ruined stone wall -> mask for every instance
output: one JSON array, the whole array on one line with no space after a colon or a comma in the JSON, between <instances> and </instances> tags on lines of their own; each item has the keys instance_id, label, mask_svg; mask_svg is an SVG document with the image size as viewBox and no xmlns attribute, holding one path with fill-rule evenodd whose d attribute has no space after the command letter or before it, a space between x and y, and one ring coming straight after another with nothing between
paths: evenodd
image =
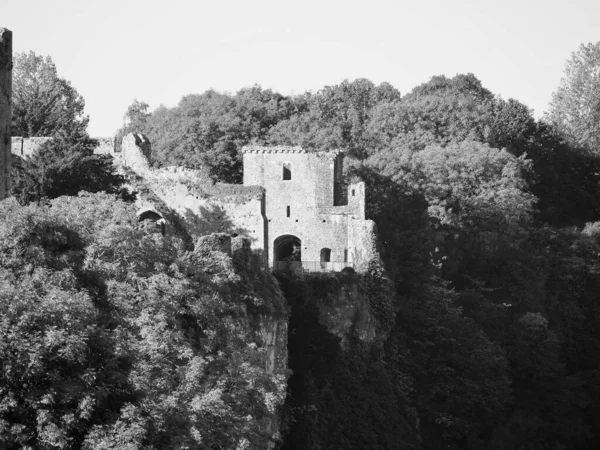
<instances>
[{"instance_id":1,"label":"ruined stone wall","mask_svg":"<svg viewBox=\"0 0 600 450\"><path fill-rule=\"evenodd\" d=\"M200 172L182 169L176 170L168 169L150 170L144 174L144 183L149 191L183 219L183 225L191 236L195 238L208 234L218 232L245 236L249 239L252 249L260 253L264 253L266 220L263 214L264 208L264 190L258 187L234 185L213 185L207 180L198 179ZM144 192L140 192L141 200L144 201Z\"/></svg>"},{"instance_id":2,"label":"ruined stone wall","mask_svg":"<svg viewBox=\"0 0 600 450\"><path fill-rule=\"evenodd\" d=\"M32 137L23 139L21 156L28 157L32 155L40 146L46 142L50 141L53 138L49 137Z\"/></svg>"},{"instance_id":3,"label":"ruined stone wall","mask_svg":"<svg viewBox=\"0 0 600 450\"><path fill-rule=\"evenodd\" d=\"M14 154L23 157L29 157L43 144L53 138L49 137L32 137L28 138L18 137L11 137L10 151ZM98 147L94 149L94 154L114 154L114 138L96 138L99 143Z\"/></svg>"},{"instance_id":4,"label":"ruined stone wall","mask_svg":"<svg viewBox=\"0 0 600 450\"><path fill-rule=\"evenodd\" d=\"M369 261L379 259L379 254L377 246L377 234L375 221L369 220L361 220L353 219L349 221L348 232L348 244L351 249L349 256L349 260L354 263L356 269L359 271L365 270Z\"/></svg>"},{"instance_id":5,"label":"ruined stone wall","mask_svg":"<svg viewBox=\"0 0 600 450\"><path fill-rule=\"evenodd\" d=\"M94 154L111 154L115 153L115 137L110 137L108 138L94 138L98 140L99 144L94 150Z\"/></svg>"},{"instance_id":6,"label":"ruined stone wall","mask_svg":"<svg viewBox=\"0 0 600 450\"><path fill-rule=\"evenodd\" d=\"M21 137L11 137L11 153L20 156L22 156L23 148L23 138Z\"/></svg>"},{"instance_id":7,"label":"ruined stone wall","mask_svg":"<svg viewBox=\"0 0 600 450\"><path fill-rule=\"evenodd\" d=\"M11 141L10 136L11 114L12 78L12 32L4 28L0 28L0 200L4 199L9 195L10 189L11 155Z\"/></svg>"},{"instance_id":8,"label":"ruined stone wall","mask_svg":"<svg viewBox=\"0 0 600 450\"><path fill-rule=\"evenodd\" d=\"M142 203L153 197L181 217L183 225L190 236L196 238L215 232L247 236L254 251L262 254L263 261L273 264L276 258L276 239L288 235L294 236L301 241L302 262L315 263L315 270L319 270L322 249L329 249L331 263L354 263L358 266L377 256L374 222L364 220L365 186L362 182L348 185L348 205L334 206L334 182L340 182L342 158L341 152L326 152L310 153L296 147L245 147L244 152L244 185L213 184L201 172L177 168L152 170L147 167L147 155L140 146L140 138L130 135L123 139L124 155L118 156L118 161L131 169L131 163L140 167L140 159L145 163L143 171L135 171L142 176L144 187L139 193ZM292 173L284 176L284 167ZM135 158L126 157L129 151Z\"/></svg>"},{"instance_id":9,"label":"ruined stone wall","mask_svg":"<svg viewBox=\"0 0 600 450\"><path fill-rule=\"evenodd\" d=\"M318 207L319 214L333 214L335 215L342 214L351 216L357 219L365 219L365 182L352 183L346 187L347 191L347 204L339 206L326 205L322 204Z\"/></svg>"},{"instance_id":10,"label":"ruined stone wall","mask_svg":"<svg viewBox=\"0 0 600 450\"><path fill-rule=\"evenodd\" d=\"M280 236L291 235L301 240L302 262L320 262L322 249L331 249L330 262L342 262L349 261L349 255L352 251L349 240L350 221L364 219L364 183L358 183L348 186L348 205L334 206L334 185L341 182L343 159L343 155L340 151L320 152L308 152L298 147L270 147L248 146L243 148L244 166L244 185L256 184L265 187L265 213L268 223L266 240L268 244L267 251L268 260L272 263L276 260L275 242ZM291 169L291 180L284 179L284 167Z\"/></svg>"},{"instance_id":11,"label":"ruined stone wall","mask_svg":"<svg viewBox=\"0 0 600 450\"><path fill-rule=\"evenodd\" d=\"M123 138L120 157L125 165L135 172L138 173L145 173L149 168L149 164L151 160L151 145L149 140L143 135L139 133L130 133Z\"/></svg>"}]
</instances>

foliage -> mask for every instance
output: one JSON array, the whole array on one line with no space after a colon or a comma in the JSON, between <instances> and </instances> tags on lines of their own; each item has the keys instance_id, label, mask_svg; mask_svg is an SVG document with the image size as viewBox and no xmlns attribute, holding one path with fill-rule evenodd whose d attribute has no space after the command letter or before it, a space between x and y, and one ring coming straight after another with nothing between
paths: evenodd
<instances>
[{"instance_id":1,"label":"foliage","mask_svg":"<svg viewBox=\"0 0 600 450\"><path fill-rule=\"evenodd\" d=\"M574 145L583 147L597 154L600 150L600 42L580 45L579 49L571 54L571 58L566 61L564 75L557 90L553 95L550 108L545 117L547 121L553 125Z\"/></svg>"},{"instance_id":2,"label":"foliage","mask_svg":"<svg viewBox=\"0 0 600 450\"><path fill-rule=\"evenodd\" d=\"M327 149L336 148L344 150L350 157L363 158L370 143L366 139L366 127L370 120L374 109L379 103L394 102L400 98L400 93L387 82L377 86L367 79L358 79L351 82L346 80L335 86L328 86L314 94L307 94L294 99L294 103L298 105L297 110L289 119L281 121L270 130L268 140L270 144L295 145L300 145L306 148L319 149Z\"/></svg>"},{"instance_id":3,"label":"foliage","mask_svg":"<svg viewBox=\"0 0 600 450\"><path fill-rule=\"evenodd\" d=\"M0 226L0 353L4 369L0 374L0 445L4 448L206 448L265 448L273 437L266 432L269 422L274 420L285 395L285 371L266 371L267 352L248 301L274 305L282 303L278 289L260 271L236 272L229 256L218 253L183 253L176 237L147 232L138 226L134 208L103 193L78 197L62 197L45 206L20 207L12 200L0 204L3 220ZM273 315L285 320L285 308L270 308Z\"/></svg>"},{"instance_id":4,"label":"foliage","mask_svg":"<svg viewBox=\"0 0 600 450\"><path fill-rule=\"evenodd\" d=\"M334 277L313 277L302 280L287 276L278 278L291 308L289 343L290 363L293 374L289 381L289 395L286 401L289 426L283 449L332 448L359 449L365 448L382 449L398 448L399 443L407 444L401 448L410 448L416 441L416 435L410 435L410 428L405 417L406 411L400 410L392 387L394 383L376 348L363 344L354 335L350 336L347 348L339 346L339 338L329 332L319 319L319 306L326 298L328 291L332 296L344 281Z\"/></svg>"},{"instance_id":5,"label":"foliage","mask_svg":"<svg viewBox=\"0 0 600 450\"><path fill-rule=\"evenodd\" d=\"M288 117L292 110L289 100L277 93L256 86L240 90L235 96L208 91L200 95L188 95L182 98L178 106L170 109L162 106L146 118L144 109L140 115L135 103L130 108L128 114L135 110L134 119L128 127L135 126L142 132L148 136L153 145L153 158L157 166L177 165L193 169L206 168L215 180L227 182L240 182L242 174L241 156L239 152L242 146L254 142L263 142L267 131L283 117Z\"/></svg>"},{"instance_id":6,"label":"foliage","mask_svg":"<svg viewBox=\"0 0 600 450\"><path fill-rule=\"evenodd\" d=\"M115 137L116 146L115 151L120 152L123 138L130 133L143 133L146 127L147 121L151 115L148 111L149 105L145 102L135 99L128 108L123 118L124 123L123 127L116 132Z\"/></svg>"},{"instance_id":7,"label":"foliage","mask_svg":"<svg viewBox=\"0 0 600 450\"><path fill-rule=\"evenodd\" d=\"M84 113L85 101L69 81L59 76L55 65L49 56L44 57L33 52L15 54L13 58L13 76L12 113L11 132L12 136L31 137L37 136L48 137L54 137L60 134L72 137L77 136L87 136L86 131L89 119Z\"/></svg>"},{"instance_id":8,"label":"foliage","mask_svg":"<svg viewBox=\"0 0 600 450\"><path fill-rule=\"evenodd\" d=\"M123 186L125 178L117 173L110 155L93 155L93 148L97 143L91 139L79 140L59 136L41 145L31 157L20 161L13 169L13 182L12 193L20 203L24 204L45 199L52 199L64 195L75 196L81 191L88 191L93 193L103 191L114 194L118 194L122 199L131 200L136 197L129 193Z\"/></svg>"},{"instance_id":9,"label":"foliage","mask_svg":"<svg viewBox=\"0 0 600 450\"><path fill-rule=\"evenodd\" d=\"M428 209L431 217L443 225L460 226L477 226L481 229L493 227L505 227L509 224L525 223L531 218L535 198L527 192L528 188L526 180L531 167L530 163L524 158L516 158L504 150L499 150L471 141L465 141L458 144L451 144L446 147L430 146L419 152L399 155L380 153L375 163L382 167L382 172L388 175L408 193L423 194L429 205Z\"/></svg>"}]
</instances>

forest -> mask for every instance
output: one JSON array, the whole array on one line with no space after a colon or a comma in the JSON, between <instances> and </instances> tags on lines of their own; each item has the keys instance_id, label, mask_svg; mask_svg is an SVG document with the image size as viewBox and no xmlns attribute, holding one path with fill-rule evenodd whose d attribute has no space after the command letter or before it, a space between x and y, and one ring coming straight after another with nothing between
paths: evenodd
<instances>
[{"instance_id":1,"label":"forest","mask_svg":"<svg viewBox=\"0 0 600 450\"><path fill-rule=\"evenodd\" d=\"M403 95L390 84L359 79L290 97L256 85L231 94L212 91L184 96L176 107L154 109L137 99L128 109L117 139L132 131L144 133L152 141L154 167L180 166L201 170L214 181L242 183L241 147L249 143L299 145L309 150L342 149L346 154L345 177L366 182L367 217L377 223L383 267L374 267L360 283L370 286L371 304L384 338L371 346L353 338L345 349L317 320L316 305L325 292L346 282L341 274L315 280L280 277L277 284L261 270L245 273L215 253L191 250L175 236L148 235L137 228L125 177L114 172L108 155L93 155L94 141L87 134L83 100L69 82L59 77L51 60L31 53L16 55L12 135L57 137L15 168L13 198L0 204L0 357L0 446L4 448L267 449L265 436L246 417L267 421L282 418L280 449L594 449L600 447L600 217L600 43L581 45L566 63L564 76L545 115L539 120L525 104L491 93L475 75L435 76ZM288 349L290 373L270 374L262 368L251 325L256 311L269 311L289 321ZM42 72L55 81L51 88L38 90L36 105L25 91L34 83L18 81Z\"/></svg>"}]
</instances>

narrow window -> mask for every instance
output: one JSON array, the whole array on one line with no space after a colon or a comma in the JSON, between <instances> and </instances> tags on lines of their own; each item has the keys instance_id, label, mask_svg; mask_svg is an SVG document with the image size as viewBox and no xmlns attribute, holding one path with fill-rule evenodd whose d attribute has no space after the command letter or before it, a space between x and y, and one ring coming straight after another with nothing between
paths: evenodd
<instances>
[{"instance_id":1,"label":"narrow window","mask_svg":"<svg viewBox=\"0 0 600 450\"><path fill-rule=\"evenodd\" d=\"M348 249L344 249L344 262L348 262Z\"/></svg>"},{"instance_id":2,"label":"narrow window","mask_svg":"<svg viewBox=\"0 0 600 450\"><path fill-rule=\"evenodd\" d=\"M291 210L289 204L286 208L287 217L290 217L291 215Z\"/></svg>"},{"instance_id":3,"label":"narrow window","mask_svg":"<svg viewBox=\"0 0 600 450\"><path fill-rule=\"evenodd\" d=\"M352 189L352 196L355 196L355 189Z\"/></svg>"},{"instance_id":4,"label":"narrow window","mask_svg":"<svg viewBox=\"0 0 600 450\"><path fill-rule=\"evenodd\" d=\"M290 180L292 179L291 164L289 163L284 163L283 166L283 180Z\"/></svg>"},{"instance_id":5,"label":"narrow window","mask_svg":"<svg viewBox=\"0 0 600 450\"><path fill-rule=\"evenodd\" d=\"M320 258L321 262L330 262L331 256L331 249L327 248L323 248L320 252Z\"/></svg>"}]
</instances>

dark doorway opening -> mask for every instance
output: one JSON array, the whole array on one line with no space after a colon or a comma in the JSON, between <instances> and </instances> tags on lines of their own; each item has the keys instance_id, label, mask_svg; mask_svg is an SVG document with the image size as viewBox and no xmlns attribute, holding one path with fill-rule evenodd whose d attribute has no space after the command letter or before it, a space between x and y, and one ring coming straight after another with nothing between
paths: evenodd
<instances>
[{"instance_id":1,"label":"dark doorway opening","mask_svg":"<svg viewBox=\"0 0 600 450\"><path fill-rule=\"evenodd\" d=\"M283 235L275 239L274 246L274 251L275 261L301 261L301 241L298 237L291 235Z\"/></svg>"}]
</instances>

